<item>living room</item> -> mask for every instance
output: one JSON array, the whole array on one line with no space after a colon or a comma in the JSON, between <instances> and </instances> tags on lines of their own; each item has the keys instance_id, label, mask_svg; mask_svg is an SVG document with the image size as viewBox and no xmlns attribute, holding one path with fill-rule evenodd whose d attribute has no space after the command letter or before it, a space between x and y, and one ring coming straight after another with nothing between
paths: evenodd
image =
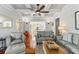
<instances>
[{"instance_id":1,"label":"living room","mask_svg":"<svg viewBox=\"0 0 79 59\"><path fill-rule=\"evenodd\" d=\"M78 53L79 46L79 41L78 37L79 39L78 21L78 17L79 17L78 13L79 7L78 7L79 5L77 4L1 4L0 7L0 35L1 33L0 38L0 53L5 54L26 54L24 53L28 54L32 53L37 54L73 54L71 53L78 54L79 52ZM46 49L43 44L43 43L47 44L43 41L49 41L51 38L51 41L55 43L57 47L53 47L55 48L54 49L56 48L56 51L51 53L47 52L48 51L44 49ZM31 39L29 39L30 41L30 43L31 48L27 50L26 45L30 44L29 43L25 43L25 40L27 40L25 35L24 34L27 30L30 33ZM58 52L58 50L59 48L60 49L59 51L61 52ZM18 40L15 40L16 39ZM12 41L14 42L11 42ZM32 48L34 49L31 49Z\"/></svg>"}]
</instances>

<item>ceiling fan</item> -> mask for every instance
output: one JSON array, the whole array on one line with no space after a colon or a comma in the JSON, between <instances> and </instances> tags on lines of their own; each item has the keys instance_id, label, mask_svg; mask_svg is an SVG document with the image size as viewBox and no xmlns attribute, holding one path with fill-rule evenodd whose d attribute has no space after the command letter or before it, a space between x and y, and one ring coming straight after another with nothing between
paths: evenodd
<instances>
[{"instance_id":1,"label":"ceiling fan","mask_svg":"<svg viewBox=\"0 0 79 59\"><path fill-rule=\"evenodd\" d=\"M35 12L39 14L37 15L41 15L41 13L49 13L49 11L42 10L45 8L45 5L43 5L37 4L36 7L37 5L37 10Z\"/></svg>"}]
</instances>

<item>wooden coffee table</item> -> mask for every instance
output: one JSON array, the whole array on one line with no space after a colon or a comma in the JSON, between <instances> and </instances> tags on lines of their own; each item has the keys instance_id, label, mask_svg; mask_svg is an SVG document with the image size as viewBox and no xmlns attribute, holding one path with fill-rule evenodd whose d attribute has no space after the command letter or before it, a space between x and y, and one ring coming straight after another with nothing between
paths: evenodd
<instances>
[{"instance_id":1,"label":"wooden coffee table","mask_svg":"<svg viewBox=\"0 0 79 59\"><path fill-rule=\"evenodd\" d=\"M48 47L46 45L46 41L43 41L43 50L45 54L66 54L68 52L63 48L61 47L53 41L52 41L55 45L56 46L59 48L56 50L52 49L48 49Z\"/></svg>"}]
</instances>

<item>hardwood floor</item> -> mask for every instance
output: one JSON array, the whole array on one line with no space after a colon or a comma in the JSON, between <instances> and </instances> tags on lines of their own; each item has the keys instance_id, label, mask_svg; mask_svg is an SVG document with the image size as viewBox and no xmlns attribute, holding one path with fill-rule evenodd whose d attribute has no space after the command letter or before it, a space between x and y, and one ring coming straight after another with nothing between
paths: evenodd
<instances>
[{"instance_id":1,"label":"hardwood floor","mask_svg":"<svg viewBox=\"0 0 79 59\"><path fill-rule=\"evenodd\" d=\"M42 46L42 44L38 44L37 47L36 54L44 54Z\"/></svg>"}]
</instances>

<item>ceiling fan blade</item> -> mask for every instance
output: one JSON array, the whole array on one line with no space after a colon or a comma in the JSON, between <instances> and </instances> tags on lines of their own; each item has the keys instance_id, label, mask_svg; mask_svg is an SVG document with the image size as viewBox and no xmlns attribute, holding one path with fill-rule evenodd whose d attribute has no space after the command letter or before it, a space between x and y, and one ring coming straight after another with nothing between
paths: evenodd
<instances>
[{"instance_id":1,"label":"ceiling fan blade","mask_svg":"<svg viewBox=\"0 0 79 59\"><path fill-rule=\"evenodd\" d=\"M45 5L42 5L39 10L40 11L45 8Z\"/></svg>"},{"instance_id":2,"label":"ceiling fan blade","mask_svg":"<svg viewBox=\"0 0 79 59\"><path fill-rule=\"evenodd\" d=\"M39 5L41 4L37 4L37 10L34 12L39 12Z\"/></svg>"},{"instance_id":3,"label":"ceiling fan blade","mask_svg":"<svg viewBox=\"0 0 79 59\"><path fill-rule=\"evenodd\" d=\"M42 16L40 15L42 14L38 13L39 16Z\"/></svg>"},{"instance_id":4,"label":"ceiling fan blade","mask_svg":"<svg viewBox=\"0 0 79 59\"><path fill-rule=\"evenodd\" d=\"M39 9L39 5L41 4L37 4L37 11Z\"/></svg>"},{"instance_id":5,"label":"ceiling fan blade","mask_svg":"<svg viewBox=\"0 0 79 59\"><path fill-rule=\"evenodd\" d=\"M49 13L49 11L40 11L40 13Z\"/></svg>"},{"instance_id":6,"label":"ceiling fan blade","mask_svg":"<svg viewBox=\"0 0 79 59\"><path fill-rule=\"evenodd\" d=\"M40 4L37 4L38 7Z\"/></svg>"}]
</instances>

